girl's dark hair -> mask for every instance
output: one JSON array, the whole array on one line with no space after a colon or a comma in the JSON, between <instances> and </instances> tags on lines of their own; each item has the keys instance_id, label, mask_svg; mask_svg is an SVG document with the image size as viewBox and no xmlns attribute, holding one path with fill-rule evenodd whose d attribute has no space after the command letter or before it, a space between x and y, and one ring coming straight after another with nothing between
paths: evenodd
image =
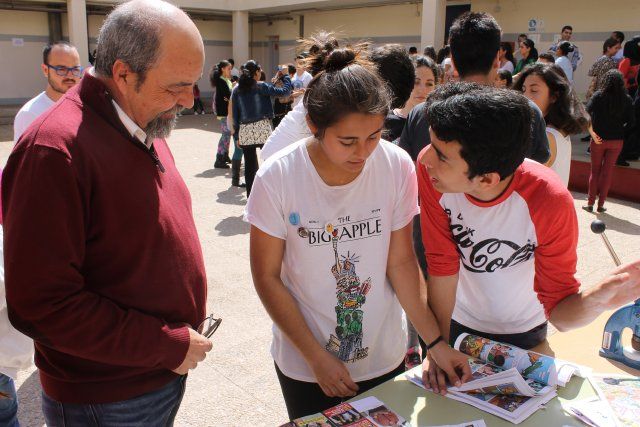
<instances>
[{"instance_id":1,"label":"girl's dark hair","mask_svg":"<svg viewBox=\"0 0 640 427\"><path fill-rule=\"evenodd\" d=\"M436 83L439 81L439 68L432 58L425 56L418 56L412 60L415 68L426 67L430 69L434 75L434 79Z\"/></svg>"},{"instance_id":2,"label":"girl's dark hair","mask_svg":"<svg viewBox=\"0 0 640 427\"><path fill-rule=\"evenodd\" d=\"M603 44L603 54L606 54L607 50L612 47L620 43L620 41L616 39L611 37L611 38L606 39L604 43Z\"/></svg>"},{"instance_id":3,"label":"girl's dark hair","mask_svg":"<svg viewBox=\"0 0 640 427\"><path fill-rule=\"evenodd\" d=\"M434 61L436 61L437 57L437 55L434 46L430 45L429 45L424 48L423 55L430 58Z\"/></svg>"},{"instance_id":4,"label":"girl's dark hair","mask_svg":"<svg viewBox=\"0 0 640 427\"><path fill-rule=\"evenodd\" d=\"M250 60L243 64L242 72L239 78L238 90L242 91L246 91L251 89L257 84L255 80L256 74L260 72L260 67L258 63L254 60Z\"/></svg>"},{"instance_id":5,"label":"girl's dark hair","mask_svg":"<svg viewBox=\"0 0 640 427\"><path fill-rule=\"evenodd\" d=\"M553 63L555 62L555 58L553 54L548 52L543 52L545 53L539 54L538 59L544 59Z\"/></svg>"},{"instance_id":6,"label":"girl's dark hair","mask_svg":"<svg viewBox=\"0 0 640 427\"><path fill-rule=\"evenodd\" d=\"M326 129L351 113L357 113L386 116L390 108L391 98L385 84L379 76L374 65L366 59L361 46L334 49L327 56L322 52L317 53L324 56L322 70L310 82L304 94L303 101L311 122L319 129L315 137L322 137Z\"/></svg>"},{"instance_id":7,"label":"girl's dark hair","mask_svg":"<svg viewBox=\"0 0 640 427\"><path fill-rule=\"evenodd\" d=\"M538 52L536 48L535 47L535 42L527 37L522 43L529 48L530 48L530 52L528 58L527 56L527 60L537 61L538 57Z\"/></svg>"},{"instance_id":8,"label":"girl's dark hair","mask_svg":"<svg viewBox=\"0 0 640 427\"><path fill-rule=\"evenodd\" d=\"M613 117L622 117L626 105L625 98L628 97L627 92L625 88L623 75L617 69L613 69L606 72L602 77L600 81L600 90L596 91L593 96L593 100L601 98L604 104Z\"/></svg>"},{"instance_id":9,"label":"girl's dark hair","mask_svg":"<svg viewBox=\"0 0 640 427\"><path fill-rule=\"evenodd\" d=\"M499 70L497 74L501 80L506 80L506 86L507 88L511 88L513 80L512 73L507 70Z\"/></svg>"},{"instance_id":10,"label":"girl's dark hair","mask_svg":"<svg viewBox=\"0 0 640 427\"><path fill-rule=\"evenodd\" d=\"M391 108L397 108L402 107L406 103L410 96L415 84L415 66L405 47L399 44L386 44L368 51L368 60L374 64L377 69L378 75L387 85L391 99ZM362 51L366 50L366 44L360 43L357 47Z\"/></svg>"},{"instance_id":11,"label":"girl's dark hair","mask_svg":"<svg viewBox=\"0 0 640 427\"><path fill-rule=\"evenodd\" d=\"M216 87L217 84L222 75L222 69L226 67L227 66L232 65L231 63L225 60L221 60L219 63L212 67L212 69L210 75L210 82L212 86L212 87Z\"/></svg>"},{"instance_id":12,"label":"girl's dark hair","mask_svg":"<svg viewBox=\"0 0 640 427\"><path fill-rule=\"evenodd\" d=\"M513 89L522 92L523 88L524 82L528 76L533 75L539 76L549 88L549 96L556 99L549 106L545 119L546 123L567 134L576 134L587 131L589 124L589 118L582 104L578 99L571 84L567 79L561 68L552 64L535 63L524 69L513 84Z\"/></svg>"},{"instance_id":13,"label":"girl's dark hair","mask_svg":"<svg viewBox=\"0 0 640 427\"><path fill-rule=\"evenodd\" d=\"M513 48L510 42L501 42L500 45L500 49L504 50L505 52L505 58L512 63L515 67L516 63L515 59L513 55Z\"/></svg>"},{"instance_id":14,"label":"girl's dark hair","mask_svg":"<svg viewBox=\"0 0 640 427\"><path fill-rule=\"evenodd\" d=\"M560 54L560 51L562 56L567 55L572 52L574 51L574 47L570 42L566 41L564 41L558 45L557 49Z\"/></svg>"},{"instance_id":15,"label":"girl's dark hair","mask_svg":"<svg viewBox=\"0 0 640 427\"><path fill-rule=\"evenodd\" d=\"M313 76L322 71L327 58L332 51L339 47L339 40L334 32L320 31L313 34L309 37L310 38L299 40L299 42L306 55L298 55L303 57L306 70Z\"/></svg>"},{"instance_id":16,"label":"girl's dark hair","mask_svg":"<svg viewBox=\"0 0 640 427\"><path fill-rule=\"evenodd\" d=\"M450 47L449 45L445 45L444 47L439 50L437 56L436 60L437 64L441 64L449 55L451 52Z\"/></svg>"}]
</instances>

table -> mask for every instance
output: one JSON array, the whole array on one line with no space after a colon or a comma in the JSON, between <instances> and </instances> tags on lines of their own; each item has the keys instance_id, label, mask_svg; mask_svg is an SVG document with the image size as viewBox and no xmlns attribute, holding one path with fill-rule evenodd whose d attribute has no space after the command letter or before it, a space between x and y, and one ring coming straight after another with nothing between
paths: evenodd
<instances>
[{"instance_id":1,"label":"table","mask_svg":"<svg viewBox=\"0 0 640 427\"><path fill-rule=\"evenodd\" d=\"M356 399L368 396L375 396L410 422L412 426L430 426L462 423L483 418L488 426L513 426L514 424L476 408L424 390L410 383L404 376L400 376L360 395ZM593 368L594 373L614 373L640 376L640 372L599 356L598 352L601 346L602 334L605 324L612 312L605 312L587 327L565 333L557 332L532 350ZM575 377L564 387L558 387L558 397L551 400L544 409L539 410L518 426L554 427L573 426L585 426L580 421L565 412L562 408L561 402L584 399L596 395L588 380Z\"/></svg>"}]
</instances>

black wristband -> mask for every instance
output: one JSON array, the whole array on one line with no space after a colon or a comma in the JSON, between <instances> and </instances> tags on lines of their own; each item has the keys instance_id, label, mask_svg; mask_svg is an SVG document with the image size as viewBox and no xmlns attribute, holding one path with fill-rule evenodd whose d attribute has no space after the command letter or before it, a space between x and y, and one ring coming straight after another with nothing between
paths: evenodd
<instances>
[{"instance_id":1,"label":"black wristband","mask_svg":"<svg viewBox=\"0 0 640 427\"><path fill-rule=\"evenodd\" d=\"M444 340L443 336L441 335L434 340L430 343L425 346L427 347L425 347L427 351L429 350L439 343L439 342Z\"/></svg>"}]
</instances>

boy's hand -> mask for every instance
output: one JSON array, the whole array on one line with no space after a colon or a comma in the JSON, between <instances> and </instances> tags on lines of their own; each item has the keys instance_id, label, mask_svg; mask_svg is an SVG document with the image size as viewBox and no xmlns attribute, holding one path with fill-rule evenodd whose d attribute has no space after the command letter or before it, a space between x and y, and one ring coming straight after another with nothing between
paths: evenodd
<instances>
[{"instance_id":1,"label":"boy's hand","mask_svg":"<svg viewBox=\"0 0 640 427\"><path fill-rule=\"evenodd\" d=\"M640 297L640 259L633 262L619 266L608 275L598 286L598 299L602 299L602 303L610 309L615 309Z\"/></svg>"},{"instance_id":2,"label":"boy's hand","mask_svg":"<svg viewBox=\"0 0 640 427\"><path fill-rule=\"evenodd\" d=\"M444 395L446 394L446 381L448 376L449 383L457 387L463 383L471 379L472 374L468 361L468 356L451 348L442 341L428 351L427 356L423 364L423 382L426 387L431 389L435 392Z\"/></svg>"}]
</instances>

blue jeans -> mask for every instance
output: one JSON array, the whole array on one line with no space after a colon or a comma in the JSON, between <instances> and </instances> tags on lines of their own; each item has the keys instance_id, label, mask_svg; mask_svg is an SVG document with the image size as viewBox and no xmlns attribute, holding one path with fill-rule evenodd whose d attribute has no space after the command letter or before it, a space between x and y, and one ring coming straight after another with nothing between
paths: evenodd
<instances>
[{"instance_id":1,"label":"blue jeans","mask_svg":"<svg viewBox=\"0 0 640 427\"><path fill-rule=\"evenodd\" d=\"M45 421L48 427L67 427L78 426L105 427L126 426L130 427L145 426L173 426L174 421L185 391L186 376L181 376L160 389L128 400L103 404L69 404L57 402L42 392L42 404Z\"/></svg>"},{"instance_id":2,"label":"blue jeans","mask_svg":"<svg viewBox=\"0 0 640 427\"><path fill-rule=\"evenodd\" d=\"M3 374L0 374L0 426L15 427L19 427L18 418L17 419L18 404L15 386L12 378Z\"/></svg>"}]
</instances>

